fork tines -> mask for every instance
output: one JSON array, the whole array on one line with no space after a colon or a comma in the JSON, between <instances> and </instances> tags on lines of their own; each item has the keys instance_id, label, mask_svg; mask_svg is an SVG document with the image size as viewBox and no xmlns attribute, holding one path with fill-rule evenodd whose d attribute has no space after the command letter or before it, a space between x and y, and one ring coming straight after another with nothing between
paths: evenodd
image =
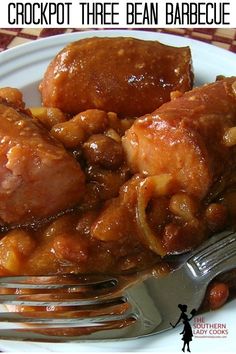
<instances>
[{"instance_id":1,"label":"fork tines","mask_svg":"<svg viewBox=\"0 0 236 354\"><path fill-rule=\"evenodd\" d=\"M7 337L8 330L16 330L15 335L25 337L25 332L35 330L39 334L54 336L58 336L58 331L72 335L78 336L86 333L92 333L104 329L124 328L137 320L127 299L120 290L120 283L115 277L93 276L81 276L70 274L69 275L4 277L0 278L0 299L3 309L0 315L0 337Z\"/></svg>"}]
</instances>

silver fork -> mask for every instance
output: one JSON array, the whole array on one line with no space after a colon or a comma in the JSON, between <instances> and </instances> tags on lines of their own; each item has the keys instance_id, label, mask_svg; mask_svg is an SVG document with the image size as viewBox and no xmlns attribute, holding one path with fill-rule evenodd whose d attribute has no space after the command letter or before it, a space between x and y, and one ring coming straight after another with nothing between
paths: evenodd
<instances>
[{"instance_id":1,"label":"silver fork","mask_svg":"<svg viewBox=\"0 0 236 354\"><path fill-rule=\"evenodd\" d=\"M71 275L0 277L0 283L1 294L0 302L5 309L0 314L0 338L45 341L61 341L115 339L121 339L134 338L162 332L171 328L170 322L175 323L181 314L177 304L186 304L189 308L198 310L204 297L207 286L212 279L223 272L236 268L236 233L232 231L225 231L211 238L194 252L188 255L184 263L177 269L168 275L158 278L151 272L125 276L87 276Z\"/></svg>"}]
</instances>

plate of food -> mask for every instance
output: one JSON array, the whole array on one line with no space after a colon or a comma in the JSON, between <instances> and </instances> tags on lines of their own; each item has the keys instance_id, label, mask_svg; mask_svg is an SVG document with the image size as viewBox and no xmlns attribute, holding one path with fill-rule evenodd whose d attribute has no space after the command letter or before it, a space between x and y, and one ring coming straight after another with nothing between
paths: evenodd
<instances>
[{"instance_id":1,"label":"plate of food","mask_svg":"<svg viewBox=\"0 0 236 354\"><path fill-rule=\"evenodd\" d=\"M1 314L20 312L21 323L31 311L31 316L70 316L75 319L81 317L72 301L65 314L59 304L48 301L48 288L41 296L40 313L36 312L32 300L38 299L33 288L18 290L7 286L7 277L22 275L31 276L49 276L61 283L65 274L70 274L73 282L77 275L85 277L100 277L104 274L137 280L150 274L161 278L174 271L179 258L193 251L214 235L232 227L236 212L235 169L236 121L236 91L235 54L213 46L186 38L143 31L109 30L61 35L37 41L0 53L1 70L0 83L1 145L0 266L2 300L11 295L14 302L6 301ZM24 330L8 333L9 341L1 341L1 349L29 351L36 350L76 351L79 345L85 351L176 351L180 346L177 328L147 337L132 339L133 335L116 336L116 341L81 342L80 338L89 340L94 331L83 327L70 330L61 328L48 329L42 327L35 337L35 329L25 336ZM236 324L234 315L236 280L235 270L217 277L209 286L205 298L195 319L223 330L226 325L225 332L208 334L195 331L191 347L199 351L233 350L235 343L233 332ZM71 285L68 298L73 300L78 295ZM34 341L27 343L13 341L21 338ZM84 307L83 312L91 317L92 310ZM120 325L130 329L133 322ZM126 309L122 309L116 310L119 317ZM28 306L23 303L27 297L31 302ZM61 296L54 291L54 300ZM50 341L55 343L37 343L37 341Z\"/></svg>"}]
</instances>

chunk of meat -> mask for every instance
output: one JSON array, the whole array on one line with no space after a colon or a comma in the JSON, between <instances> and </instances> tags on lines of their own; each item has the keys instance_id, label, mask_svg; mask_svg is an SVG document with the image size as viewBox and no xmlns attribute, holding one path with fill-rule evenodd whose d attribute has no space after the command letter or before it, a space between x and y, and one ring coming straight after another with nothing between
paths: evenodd
<instances>
[{"instance_id":1,"label":"chunk of meat","mask_svg":"<svg viewBox=\"0 0 236 354\"><path fill-rule=\"evenodd\" d=\"M179 184L179 190L183 190L201 199L206 195L214 181L226 172L235 168L236 160L235 149L227 146L224 142L223 136L228 129L236 125L236 76L197 88L163 105L151 114L139 118L127 132L123 140L123 145L128 162L134 172L138 172L147 175L154 175L166 173L170 173Z\"/></svg>"},{"instance_id":2,"label":"chunk of meat","mask_svg":"<svg viewBox=\"0 0 236 354\"><path fill-rule=\"evenodd\" d=\"M77 203L82 195L84 190L84 176L79 164L66 151L61 144L51 137L49 133L41 126L36 123L26 112L15 109L11 106L0 100L0 201L0 220L1 224L24 223L50 216L64 209L71 207Z\"/></svg>"},{"instance_id":3,"label":"chunk of meat","mask_svg":"<svg viewBox=\"0 0 236 354\"><path fill-rule=\"evenodd\" d=\"M138 116L151 112L162 104L170 99L170 92L174 90L186 91L191 89L193 76L191 69L191 53L189 47L178 48L165 45L155 41L144 41L132 38L100 38L94 37L71 43L60 52L51 62L40 85L43 104L49 107L56 107L66 112L76 114L84 110L94 108L115 112L120 116Z\"/></svg>"}]
</instances>

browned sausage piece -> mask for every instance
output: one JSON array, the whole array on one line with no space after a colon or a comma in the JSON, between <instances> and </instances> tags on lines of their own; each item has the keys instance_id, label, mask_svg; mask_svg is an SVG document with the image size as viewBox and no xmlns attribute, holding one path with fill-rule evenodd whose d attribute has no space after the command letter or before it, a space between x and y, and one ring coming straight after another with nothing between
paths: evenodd
<instances>
[{"instance_id":1,"label":"browned sausage piece","mask_svg":"<svg viewBox=\"0 0 236 354\"><path fill-rule=\"evenodd\" d=\"M225 144L224 137L231 127L236 126L236 77L231 77L197 88L163 105L150 115L139 118L128 131L123 139L123 145L128 162L134 172L139 172L148 175L154 175L164 173L170 173L179 184L179 188L199 198L205 197L212 183L227 171L228 172L235 167L235 148L230 146L229 141Z\"/></svg>"},{"instance_id":2,"label":"browned sausage piece","mask_svg":"<svg viewBox=\"0 0 236 354\"><path fill-rule=\"evenodd\" d=\"M79 201L84 189L84 176L79 164L68 154L61 144L51 137L49 133L41 126L34 122L32 118L27 113L16 109L0 101L0 202L0 223L22 223L50 216L64 209L72 206Z\"/></svg>"},{"instance_id":3,"label":"browned sausage piece","mask_svg":"<svg viewBox=\"0 0 236 354\"><path fill-rule=\"evenodd\" d=\"M43 104L49 107L56 107L65 112L76 114L87 109L95 108L115 112L120 116L138 116L151 112L165 102L169 101L171 91L178 90L184 92L191 89L193 76L191 70L191 55L189 47L177 48L165 45L155 41L143 41L138 39L117 37L113 38L100 38L94 37L73 42L63 49L51 62L40 85Z\"/></svg>"}]
</instances>

